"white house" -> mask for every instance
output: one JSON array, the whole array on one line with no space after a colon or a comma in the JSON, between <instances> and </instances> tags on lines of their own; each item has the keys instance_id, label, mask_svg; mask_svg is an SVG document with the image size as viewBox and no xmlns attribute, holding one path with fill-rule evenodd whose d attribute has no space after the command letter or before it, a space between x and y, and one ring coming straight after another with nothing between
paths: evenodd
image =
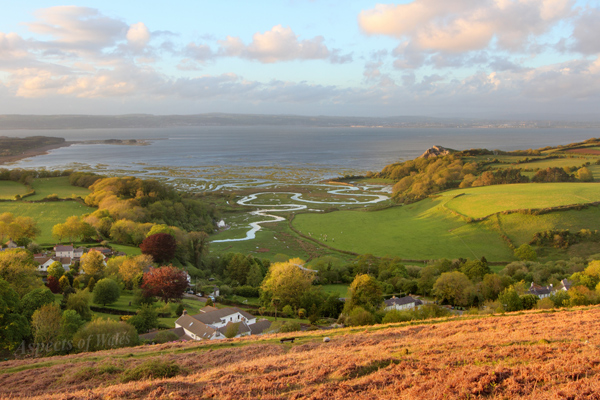
<instances>
[{"instance_id":1,"label":"white house","mask_svg":"<svg viewBox=\"0 0 600 400\"><path fill-rule=\"evenodd\" d=\"M236 337L244 336L261 333L270 326L270 322L265 320L257 322L256 317L240 309L233 307L218 309L209 306L201 309L199 314L191 316L186 311L176 320L175 325L176 329L183 328L183 333L194 340L203 340L224 339L229 324L238 324L238 332Z\"/></svg>"},{"instance_id":2,"label":"white house","mask_svg":"<svg viewBox=\"0 0 600 400\"><path fill-rule=\"evenodd\" d=\"M67 246L62 245L58 245L54 247L54 249L56 257L68 257L72 258L73 257L73 253L74 247L71 245L65 245Z\"/></svg>"},{"instance_id":3,"label":"white house","mask_svg":"<svg viewBox=\"0 0 600 400\"><path fill-rule=\"evenodd\" d=\"M397 310L401 311L412 310L419 307L419 306L423 305L423 302L410 296L406 296L401 298L397 298L394 296L389 299L384 301L385 305L385 311Z\"/></svg>"},{"instance_id":4,"label":"white house","mask_svg":"<svg viewBox=\"0 0 600 400\"><path fill-rule=\"evenodd\" d=\"M531 294L536 296L540 298L541 299L549 296L554 291L552 283L548 286L544 287L536 284L532 282L530 288L526 293L527 294Z\"/></svg>"},{"instance_id":5,"label":"white house","mask_svg":"<svg viewBox=\"0 0 600 400\"><path fill-rule=\"evenodd\" d=\"M69 271L70 267L72 263L72 259L68 257L60 257L62 258L54 257L50 258L47 257L43 258L39 258L35 260L40 263L38 266L38 272L47 272L49 266L58 260L60 262L65 270L65 272Z\"/></svg>"}]
</instances>

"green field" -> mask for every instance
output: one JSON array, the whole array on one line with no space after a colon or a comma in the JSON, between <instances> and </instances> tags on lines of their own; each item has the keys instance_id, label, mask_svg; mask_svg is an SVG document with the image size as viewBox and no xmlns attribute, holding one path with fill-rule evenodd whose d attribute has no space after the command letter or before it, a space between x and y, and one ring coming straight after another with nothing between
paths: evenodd
<instances>
[{"instance_id":1,"label":"green field","mask_svg":"<svg viewBox=\"0 0 600 400\"><path fill-rule=\"evenodd\" d=\"M0 181L0 199L7 200L13 200L16 195L22 195L28 192L30 190L26 186L20 183L16 182L3 180L4 181Z\"/></svg>"},{"instance_id":2,"label":"green field","mask_svg":"<svg viewBox=\"0 0 600 400\"><path fill-rule=\"evenodd\" d=\"M54 177L50 178L42 178L34 179L31 185L36 192L34 196L27 197L27 200L41 200L52 194L56 194L60 198L69 198L75 196L84 198L91 192L87 188L72 186L69 183L68 177Z\"/></svg>"},{"instance_id":3,"label":"green field","mask_svg":"<svg viewBox=\"0 0 600 400\"><path fill-rule=\"evenodd\" d=\"M37 222L38 226L41 230L41 234L34 241L43 245L57 244L57 241L51 236L51 231L53 226L59 223L63 223L70 216L74 215L78 216L95 211L95 209L74 201L67 201L63 202L34 203L16 202L0 202L0 213L8 212L12 213L16 216L26 216L31 217Z\"/></svg>"},{"instance_id":4,"label":"green field","mask_svg":"<svg viewBox=\"0 0 600 400\"><path fill-rule=\"evenodd\" d=\"M372 212L342 211L323 214L298 214L293 222L294 227L303 233L321 241L327 235L327 245L339 249L362 254L369 253L378 256L398 256L404 259L414 259L418 260L444 258L478 258L485 256L488 260L499 261L506 261L514 259L512 252L496 231L485 224L468 224L460 217L453 215L444 208L445 197L427 199L410 205Z\"/></svg>"},{"instance_id":5,"label":"green field","mask_svg":"<svg viewBox=\"0 0 600 400\"><path fill-rule=\"evenodd\" d=\"M446 207L468 217L479 218L495 213L508 210L555 207L559 206L600 201L600 185L596 183L547 183L541 184L532 183L528 184L498 185L448 191L443 193L443 197L450 198L464 193L464 195L451 199L446 203Z\"/></svg>"},{"instance_id":6,"label":"green field","mask_svg":"<svg viewBox=\"0 0 600 400\"><path fill-rule=\"evenodd\" d=\"M327 293L335 293L339 294L341 298L347 298L349 297L348 292L349 285L345 284L329 284L327 285L323 285L321 286L324 292Z\"/></svg>"}]
</instances>

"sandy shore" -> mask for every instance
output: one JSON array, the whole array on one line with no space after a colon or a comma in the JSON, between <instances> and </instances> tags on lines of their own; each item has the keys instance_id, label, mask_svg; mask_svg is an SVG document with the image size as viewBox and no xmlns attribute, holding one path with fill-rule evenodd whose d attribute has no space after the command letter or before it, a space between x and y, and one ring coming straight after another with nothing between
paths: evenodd
<instances>
[{"instance_id":1,"label":"sandy shore","mask_svg":"<svg viewBox=\"0 0 600 400\"><path fill-rule=\"evenodd\" d=\"M22 159L48 154L48 151L59 148L63 147L67 147L73 144L80 143L80 142L71 141L67 141L62 143L53 145L49 145L28 150L19 155L5 156L0 156L0 165L17 161Z\"/></svg>"}]
</instances>

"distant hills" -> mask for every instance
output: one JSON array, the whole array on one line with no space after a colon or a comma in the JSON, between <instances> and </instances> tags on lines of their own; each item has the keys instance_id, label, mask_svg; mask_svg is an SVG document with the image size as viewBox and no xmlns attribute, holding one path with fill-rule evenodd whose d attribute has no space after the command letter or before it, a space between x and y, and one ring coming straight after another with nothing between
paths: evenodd
<instances>
[{"instance_id":1,"label":"distant hills","mask_svg":"<svg viewBox=\"0 0 600 400\"><path fill-rule=\"evenodd\" d=\"M79 129L154 128L194 126L290 126L313 127L369 127L392 128L600 128L600 122L589 121L577 122L570 120L561 121L545 120L498 120L422 117L416 116L374 117L300 116L296 115L225 114L221 113L210 113L208 114L182 115L161 115L139 114L115 115L0 115L0 130Z\"/></svg>"}]
</instances>

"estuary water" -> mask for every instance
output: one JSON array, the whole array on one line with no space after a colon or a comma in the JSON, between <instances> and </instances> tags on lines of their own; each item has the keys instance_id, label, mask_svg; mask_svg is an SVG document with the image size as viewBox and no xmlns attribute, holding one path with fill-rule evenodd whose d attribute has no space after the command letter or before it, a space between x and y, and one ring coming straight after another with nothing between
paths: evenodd
<instances>
[{"instance_id":1,"label":"estuary water","mask_svg":"<svg viewBox=\"0 0 600 400\"><path fill-rule=\"evenodd\" d=\"M312 178L334 177L340 174L378 171L390 163L415 158L434 144L455 149L483 148L506 150L537 148L583 140L600 135L597 130L583 129L485 129L423 128L419 129L351 128L262 127L214 126L210 127L183 127L148 129L30 130L1 131L0 135L21 137L39 135L63 137L70 141L102 139L147 139L151 143L147 146L78 145L52 150L49 154L21 160L9 166L19 168L31 168L99 170L144 171L153 169L173 171L199 167L194 173L201 180L203 173L211 168L235 168L259 179L269 168L293 171L312 170L305 179Z\"/></svg>"}]
</instances>

